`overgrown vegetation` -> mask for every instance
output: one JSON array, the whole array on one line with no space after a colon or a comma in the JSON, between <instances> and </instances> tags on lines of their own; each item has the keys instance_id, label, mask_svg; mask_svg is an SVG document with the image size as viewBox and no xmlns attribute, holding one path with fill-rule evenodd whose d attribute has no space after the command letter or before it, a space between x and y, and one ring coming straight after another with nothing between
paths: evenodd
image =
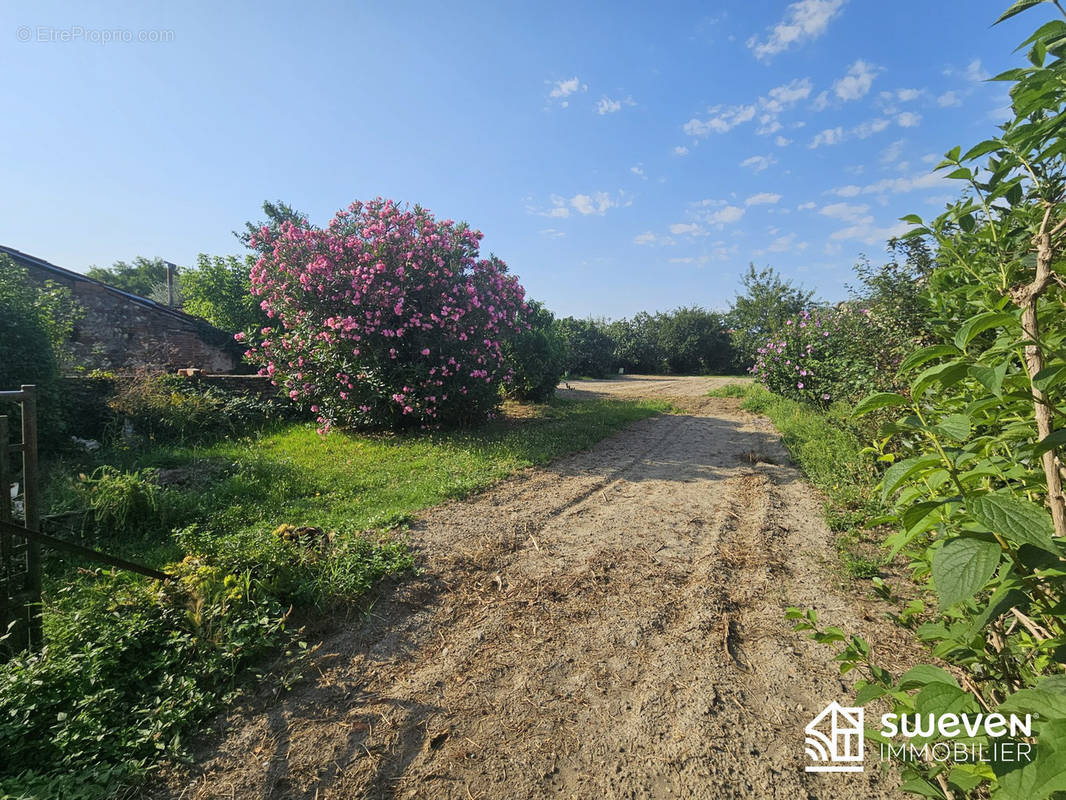
<instances>
[{"instance_id":1,"label":"overgrown vegetation","mask_svg":"<svg viewBox=\"0 0 1066 800\"><path fill-rule=\"evenodd\" d=\"M996 731L985 725L953 741L980 747L992 757L901 758L905 791L933 798L988 797L1040 800L1066 793L1066 606L1066 502L1062 493L1066 371L1066 283L1059 274L1066 248L1066 176L1061 129L1066 100L1066 21L1058 17L1042 25L1025 43L1030 64L996 77L1010 83L1014 118L995 136L965 151L954 147L938 167L965 186L961 198L930 223L913 215L903 218L914 227L901 243L910 264L906 272L859 273L865 287L886 313L886 327L898 337L869 364L870 386L881 389L857 404L853 426L881 421L870 452L883 468L878 495L865 494L864 505L896 529L887 541L888 554L907 557L915 580L935 597L934 605L913 601L895 617L931 646L932 656L955 667L954 674L932 664L918 665L898 676L883 668L869 643L820 622L814 610L791 609L789 616L816 641L842 645L841 671L862 670L856 704L879 701L897 714L934 719L1029 717L1031 758L995 756ZM781 427L805 471L821 486L821 463L798 447L778 399L760 403ZM1000 20L1036 7L1052 9L1042 0L1017 0ZM917 749L943 739L935 728L906 741ZM820 368L849 351L830 342ZM890 601L899 600L891 587L879 582L877 592ZM831 476L850 472L844 461L828 464ZM867 732L881 742L878 729Z\"/></svg>"},{"instance_id":2,"label":"overgrown vegetation","mask_svg":"<svg viewBox=\"0 0 1066 800\"><path fill-rule=\"evenodd\" d=\"M631 422L666 409L662 404L556 401L548 405L520 407L521 413L476 429L424 434L357 436L337 432L322 437L311 424L281 423L259 434L217 439L208 444L117 439L115 445L75 463L56 464L48 491L52 511L88 509L88 518L67 533L116 554L166 569L177 578L165 584L122 573L84 569L86 564L54 552L47 558L45 630L47 645L42 655L22 655L0 667L0 796L43 798L102 798L140 781L164 756L182 753L188 735L259 674L271 654L283 655L279 681L292 674L292 659L305 649L289 609L350 606L383 577L411 569L414 559L398 529L418 510L480 489L517 470L586 447Z\"/></svg>"}]
</instances>

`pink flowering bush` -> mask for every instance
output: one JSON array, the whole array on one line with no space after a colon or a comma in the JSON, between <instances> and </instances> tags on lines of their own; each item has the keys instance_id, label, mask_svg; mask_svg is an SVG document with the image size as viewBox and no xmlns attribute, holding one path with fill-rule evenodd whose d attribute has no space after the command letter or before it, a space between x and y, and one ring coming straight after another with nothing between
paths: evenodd
<instances>
[{"instance_id":1,"label":"pink flowering bush","mask_svg":"<svg viewBox=\"0 0 1066 800\"><path fill-rule=\"evenodd\" d=\"M261 227L249 240L259 257L251 273L252 293L259 298L271 324L237 336L250 344L246 356L293 399L309 406L323 427L425 427L473 423L487 418L499 404L501 385L509 379L502 343L520 327L519 312L524 310L524 290L500 259L479 259L481 233L449 220L439 221L422 207L406 208L381 198L340 211L324 230L288 220L276 228Z\"/></svg>"},{"instance_id":2,"label":"pink flowering bush","mask_svg":"<svg viewBox=\"0 0 1066 800\"><path fill-rule=\"evenodd\" d=\"M750 370L756 380L772 391L787 398L824 406L838 399L848 400L867 394L883 379L872 356L871 342L880 338L869 309L843 305L834 309L815 309L786 320L782 329L757 349L756 362Z\"/></svg>"}]
</instances>

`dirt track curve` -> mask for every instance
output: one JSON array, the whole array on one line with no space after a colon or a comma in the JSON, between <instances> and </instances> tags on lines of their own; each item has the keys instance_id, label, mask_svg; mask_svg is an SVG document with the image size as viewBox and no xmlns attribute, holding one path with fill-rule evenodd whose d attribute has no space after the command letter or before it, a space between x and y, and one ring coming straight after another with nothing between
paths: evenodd
<instances>
[{"instance_id":1,"label":"dirt track curve","mask_svg":"<svg viewBox=\"0 0 1066 800\"><path fill-rule=\"evenodd\" d=\"M703 397L715 379L632 379L575 383L563 396L592 391L673 399L684 412L644 420L588 451L519 475L478 496L430 510L411 529L425 572L385 593L368 618L332 633L318 653L308 680L277 700L261 698L219 720L220 733L200 747L195 765L171 771L152 793L154 797L209 798L838 798L895 797L895 779L868 762L865 774L804 773L803 727L832 699L845 699L851 678L840 679L831 648L814 645L791 631L781 614L788 605L818 608L831 623L883 642L895 636L869 601L845 588L818 498L791 465L770 422L739 410L737 402Z\"/></svg>"}]
</instances>

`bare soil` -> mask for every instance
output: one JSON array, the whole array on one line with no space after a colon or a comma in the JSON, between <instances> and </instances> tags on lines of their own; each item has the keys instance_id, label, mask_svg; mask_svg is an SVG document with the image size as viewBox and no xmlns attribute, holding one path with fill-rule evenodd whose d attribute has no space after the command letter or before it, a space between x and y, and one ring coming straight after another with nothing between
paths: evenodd
<instances>
[{"instance_id":1,"label":"bare soil","mask_svg":"<svg viewBox=\"0 0 1066 800\"><path fill-rule=\"evenodd\" d=\"M910 648L872 600L843 578L818 497L794 468L769 421L741 411L737 401L704 397L719 378L639 378L572 383L567 395L589 392L670 399L684 411L642 421L586 452L522 474L476 497L429 510L410 531L424 572L382 592L367 618L336 626L316 654L307 679L279 699L263 695L218 720L218 732L200 744L194 765L171 769L152 790L153 797L210 798L874 798L895 797L896 777L868 761L864 774L806 774L803 727L831 700L848 698L853 677L840 678L832 648L814 644L792 631L782 614L788 605L817 608L827 622L874 641L886 666Z\"/></svg>"}]
</instances>

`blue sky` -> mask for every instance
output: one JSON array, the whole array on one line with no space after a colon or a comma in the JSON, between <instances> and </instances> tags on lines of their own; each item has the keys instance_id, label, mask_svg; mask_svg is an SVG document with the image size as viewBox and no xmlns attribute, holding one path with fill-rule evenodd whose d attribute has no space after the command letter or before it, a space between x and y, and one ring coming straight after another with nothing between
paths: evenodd
<instances>
[{"instance_id":1,"label":"blue sky","mask_svg":"<svg viewBox=\"0 0 1066 800\"><path fill-rule=\"evenodd\" d=\"M0 144L0 242L77 270L145 254L189 265L197 255L240 252L230 232L258 214L263 199L284 199L323 225L339 207L379 195L424 205L442 217L465 219L485 233L484 246L508 262L531 294L562 315L620 317L687 304L726 308L748 263L771 265L830 300L841 298L859 254L879 260L903 213L935 214L956 190L929 172L944 151L986 139L1007 113L1006 85L982 81L1024 59L1011 51L1049 15L1041 9L992 28L1007 0L829 0L650 3L494 2L449 4L393 1L350 3L6 3L0 9L0 100L6 113Z\"/></svg>"}]
</instances>

